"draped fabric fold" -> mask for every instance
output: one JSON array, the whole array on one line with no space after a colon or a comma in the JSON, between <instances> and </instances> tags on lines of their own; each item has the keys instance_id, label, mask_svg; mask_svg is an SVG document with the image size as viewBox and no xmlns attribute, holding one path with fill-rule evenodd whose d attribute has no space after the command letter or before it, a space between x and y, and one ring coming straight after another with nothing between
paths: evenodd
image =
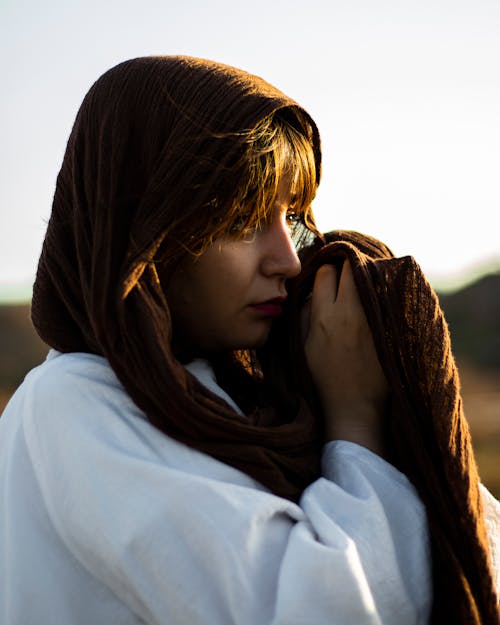
<instances>
[{"instance_id":1,"label":"draped fabric fold","mask_svg":"<svg viewBox=\"0 0 500 625\"><path fill-rule=\"evenodd\" d=\"M303 269L300 276L290 285L291 305L284 323L272 334L265 357L270 371L279 372L309 398L309 405L317 407L307 372L299 333L301 308L312 288L315 273L322 264L333 264L340 269L346 258L350 263L363 306L373 334L378 356L391 389L391 399L385 423L390 461L408 476L417 489L427 509L432 543L435 600L432 623L497 623L499 616L489 559L478 474L460 392L459 374L452 352L449 331L436 294L413 257L395 258L387 246L373 238L356 232L333 231L302 254Z\"/></svg>"}]
</instances>

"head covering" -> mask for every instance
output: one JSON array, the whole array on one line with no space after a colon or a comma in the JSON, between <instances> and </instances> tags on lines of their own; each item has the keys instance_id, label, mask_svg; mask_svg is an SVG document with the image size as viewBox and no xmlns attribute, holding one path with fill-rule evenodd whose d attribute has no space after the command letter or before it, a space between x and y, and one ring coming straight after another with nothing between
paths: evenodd
<instances>
[{"instance_id":1,"label":"head covering","mask_svg":"<svg viewBox=\"0 0 500 625\"><path fill-rule=\"evenodd\" d=\"M285 383L307 397L313 409L317 404L307 370L299 332L301 311L306 298L311 291L316 270L328 262L340 268L345 259L349 260L364 309L373 334L377 353L391 390L391 401L385 424L389 461L406 474L416 488L426 507L431 537L434 585L433 624L497 624L499 616L488 547L478 475L470 435L461 400L459 376L452 352L449 331L436 294L413 257L395 258L387 246L373 238L356 232L334 231L302 253L302 273L289 286L290 306L282 323L275 326L264 351L262 361L273 377L282 377L281 389Z\"/></svg>"},{"instance_id":2,"label":"head covering","mask_svg":"<svg viewBox=\"0 0 500 625\"><path fill-rule=\"evenodd\" d=\"M57 181L53 207L39 263L32 300L32 320L42 340L61 352L84 351L104 355L134 401L156 427L178 440L238 467L285 497L296 498L318 472L316 425L307 410L285 415L256 413L248 418L238 417L227 405L198 383L172 355L170 310L156 272L155 257L161 245L181 256L195 228L211 233L216 216L212 201L215 187L220 195L239 184L238 169L243 149L241 135L272 113L300 111L307 120L319 179L321 157L319 135L312 118L291 99L260 78L226 65L189 57L147 57L127 61L106 72L90 89L77 115Z\"/></svg>"}]
</instances>

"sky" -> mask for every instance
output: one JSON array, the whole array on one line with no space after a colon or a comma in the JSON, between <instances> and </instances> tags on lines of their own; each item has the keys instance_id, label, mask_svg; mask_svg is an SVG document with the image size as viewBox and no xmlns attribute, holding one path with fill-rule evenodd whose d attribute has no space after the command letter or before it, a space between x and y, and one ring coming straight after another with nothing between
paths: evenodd
<instances>
[{"instance_id":1,"label":"sky","mask_svg":"<svg viewBox=\"0 0 500 625\"><path fill-rule=\"evenodd\" d=\"M323 149L323 178L314 206L320 229L353 229L376 236L390 246L396 255L413 255L435 288L445 290L457 288L484 272L500 270L500 0L255 0L244 2L235 0L0 0L0 301L29 299L64 148L80 103L93 82L110 67L128 58L153 54L186 54L225 62L261 76L301 103L316 121L321 133Z\"/></svg>"}]
</instances>

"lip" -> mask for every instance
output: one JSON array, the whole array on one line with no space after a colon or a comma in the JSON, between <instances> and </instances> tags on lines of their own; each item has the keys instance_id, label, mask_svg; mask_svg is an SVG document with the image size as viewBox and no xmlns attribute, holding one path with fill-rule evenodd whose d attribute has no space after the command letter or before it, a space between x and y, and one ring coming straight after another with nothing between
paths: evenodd
<instances>
[{"instance_id":1,"label":"lip","mask_svg":"<svg viewBox=\"0 0 500 625\"><path fill-rule=\"evenodd\" d=\"M266 301L251 305L250 307L257 312L265 316L272 317L276 317L280 316L283 312L283 304L287 297L278 297Z\"/></svg>"}]
</instances>

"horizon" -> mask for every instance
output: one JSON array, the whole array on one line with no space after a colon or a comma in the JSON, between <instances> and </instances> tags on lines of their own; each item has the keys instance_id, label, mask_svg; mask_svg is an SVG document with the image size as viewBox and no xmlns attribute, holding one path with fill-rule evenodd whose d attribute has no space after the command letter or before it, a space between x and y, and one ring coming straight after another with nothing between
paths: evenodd
<instances>
[{"instance_id":1,"label":"horizon","mask_svg":"<svg viewBox=\"0 0 500 625\"><path fill-rule=\"evenodd\" d=\"M500 275L500 258L492 261L488 261L484 264L472 265L466 273L461 273L452 280L448 275L441 282L439 278L426 276L433 289L440 295L451 295L466 289L471 286L490 276ZM10 285L0 284L0 306L5 305L30 305L32 286L31 284L12 284Z\"/></svg>"}]
</instances>

